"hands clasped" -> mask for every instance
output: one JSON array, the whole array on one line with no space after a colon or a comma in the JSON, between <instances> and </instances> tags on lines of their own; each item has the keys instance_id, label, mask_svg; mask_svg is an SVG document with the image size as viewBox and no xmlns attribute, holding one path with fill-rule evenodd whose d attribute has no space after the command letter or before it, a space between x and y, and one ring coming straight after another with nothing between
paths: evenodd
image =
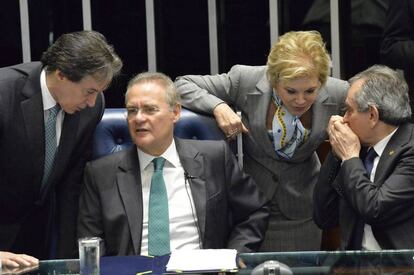
<instances>
[{"instance_id":1,"label":"hands clasped","mask_svg":"<svg viewBox=\"0 0 414 275\"><path fill-rule=\"evenodd\" d=\"M329 140L333 151L342 161L355 157L359 157L361 146L358 136L354 133L347 123L343 122L343 117L339 116L332 116L330 119L327 130L329 136Z\"/></svg>"}]
</instances>

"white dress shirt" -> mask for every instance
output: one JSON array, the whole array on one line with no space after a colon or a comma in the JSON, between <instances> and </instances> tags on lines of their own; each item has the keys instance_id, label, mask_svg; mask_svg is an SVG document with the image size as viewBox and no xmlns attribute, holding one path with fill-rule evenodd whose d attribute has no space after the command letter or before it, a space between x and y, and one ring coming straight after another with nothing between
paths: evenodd
<instances>
[{"instance_id":1,"label":"white dress shirt","mask_svg":"<svg viewBox=\"0 0 414 275\"><path fill-rule=\"evenodd\" d=\"M43 68L40 75L40 83L42 95L43 108L44 112L44 122L46 123L50 111L49 109L55 106L57 103L53 97L52 96L47 86L46 81L46 73L45 68ZM62 109L58 112L56 119L56 133L57 145L59 145L60 138L62 129L62 124L64 116L64 113Z\"/></svg>"},{"instance_id":2,"label":"white dress shirt","mask_svg":"<svg viewBox=\"0 0 414 275\"><path fill-rule=\"evenodd\" d=\"M370 181L374 183L375 175L376 171L379 160L386 146L393 135L394 135L398 128L391 133L372 147L371 150L375 150L376 154L377 152L377 157L374 158L373 167L370 176ZM372 230L371 226L367 224L365 224L364 228L364 232L362 242L362 250L380 250L382 249L377 241L374 236Z\"/></svg>"},{"instance_id":3,"label":"white dress shirt","mask_svg":"<svg viewBox=\"0 0 414 275\"><path fill-rule=\"evenodd\" d=\"M163 174L167 192L169 209L170 231L170 245L171 251L178 249L199 249L201 245L200 240L197 223L197 217L189 184L185 177L185 172L179 159L174 140L168 148L161 156L166 159L163 170ZM154 169L152 161L155 157L147 154L138 149L138 153L141 172L142 193L143 205L143 220L141 250L141 255L148 255L148 212L150 188L151 184L151 179Z\"/></svg>"}]
</instances>

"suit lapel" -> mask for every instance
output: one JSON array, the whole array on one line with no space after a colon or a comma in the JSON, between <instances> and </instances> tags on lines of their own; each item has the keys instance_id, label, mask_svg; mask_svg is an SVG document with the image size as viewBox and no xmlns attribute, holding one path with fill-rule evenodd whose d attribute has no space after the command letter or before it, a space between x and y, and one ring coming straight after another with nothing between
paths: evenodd
<instances>
[{"instance_id":1,"label":"suit lapel","mask_svg":"<svg viewBox=\"0 0 414 275\"><path fill-rule=\"evenodd\" d=\"M186 172L193 177L191 180L187 180L190 187L196 211L198 221L198 225L200 230L200 237L204 244L206 216L206 204L207 198L206 189L206 185L204 173L204 158L199 153L196 149L189 144L184 144L180 139L176 138L175 141L178 154L182 165L185 172Z\"/></svg>"},{"instance_id":2,"label":"suit lapel","mask_svg":"<svg viewBox=\"0 0 414 275\"><path fill-rule=\"evenodd\" d=\"M248 117L249 127L252 130L248 133L253 136L253 140L255 140L259 146L269 157L276 158L276 154L273 148L273 145L268 135L267 130L265 126L268 109L272 96L273 90L269 83L266 76L263 76L261 80L257 83L255 91L249 91L246 95L247 111L246 113Z\"/></svg>"},{"instance_id":3,"label":"suit lapel","mask_svg":"<svg viewBox=\"0 0 414 275\"><path fill-rule=\"evenodd\" d=\"M40 86L40 78L41 66L30 75L22 91L23 95L28 98L21 102L21 109L24 121L24 125L26 132L28 146L29 146L30 154L28 154L32 159L34 175L34 187L36 191L40 190L41 180L43 174L44 162L44 117L42 97Z\"/></svg>"},{"instance_id":4,"label":"suit lapel","mask_svg":"<svg viewBox=\"0 0 414 275\"><path fill-rule=\"evenodd\" d=\"M143 219L142 192L142 188L140 174L140 170L136 147L134 146L126 152L126 158L123 159L119 165L119 169L117 175L117 184L121 199L123 203L130 229L131 237L133 243L134 251L136 255L140 254L141 248L142 225Z\"/></svg>"},{"instance_id":5,"label":"suit lapel","mask_svg":"<svg viewBox=\"0 0 414 275\"><path fill-rule=\"evenodd\" d=\"M408 123L401 125L392 137L386 146L381 156L376 169L374 183L381 184L385 181L384 177L388 177L390 169L394 170L395 166L392 164L397 156L399 156L401 150L404 145L410 141L413 137L413 126Z\"/></svg>"},{"instance_id":6,"label":"suit lapel","mask_svg":"<svg viewBox=\"0 0 414 275\"><path fill-rule=\"evenodd\" d=\"M55 171L52 175L52 177L63 173L63 167L67 167L67 163L70 158L70 153L73 152L73 149L77 140L77 136L81 114L78 112L73 114L69 114L65 113L64 121L63 122L61 136L57 153L56 158L58 161L56 162Z\"/></svg>"}]
</instances>

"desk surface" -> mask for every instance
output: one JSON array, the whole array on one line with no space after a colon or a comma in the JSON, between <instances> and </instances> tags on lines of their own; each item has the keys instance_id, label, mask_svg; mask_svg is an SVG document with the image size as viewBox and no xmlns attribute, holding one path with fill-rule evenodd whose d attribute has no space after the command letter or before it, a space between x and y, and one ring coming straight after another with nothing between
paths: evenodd
<instances>
[{"instance_id":1,"label":"desk surface","mask_svg":"<svg viewBox=\"0 0 414 275\"><path fill-rule=\"evenodd\" d=\"M406 274L414 274L414 250L389 250L387 251L333 251L327 252L323 251L305 252L243 253L238 255L245 263L248 267L239 270L238 274L250 274L253 268L262 263L269 260L277 261L288 266L293 274L387 274L391 273ZM20 274L40 275L59 274L79 274L79 261L75 259L70 260L59 260L41 261L38 270Z\"/></svg>"}]
</instances>

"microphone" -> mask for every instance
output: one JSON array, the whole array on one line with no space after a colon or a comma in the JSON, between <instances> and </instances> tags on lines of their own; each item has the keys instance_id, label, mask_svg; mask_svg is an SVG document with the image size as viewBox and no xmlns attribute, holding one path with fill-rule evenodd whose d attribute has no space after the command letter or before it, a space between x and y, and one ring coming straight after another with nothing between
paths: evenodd
<instances>
[{"instance_id":1,"label":"microphone","mask_svg":"<svg viewBox=\"0 0 414 275\"><path fill-rule=\"evenodd\" d=\"M201 237L201 233L195 211L193 207L194 202L192 198L188 189L189 183L190 183L192 179L196 179L196 177L191 175L189 175L187 171L184 171L185 183L185 189L187 196L188 197L191 209L191 212L195 226L197 230L198 236L199 248L202 249L203 247Z\"/></svg>"},{"instance_id":2,"label":"microphone","mask_svg":"<svg viewBox=\"0 0 414 275\"><path fill-rule=\"evenodd\" d=\"M291 269L286 265L278 261L274 260L269 260L257 266L252 270L251 275L292 275L293 273Z\"/></svg>"},{"instance_id":3,"label":"microphone","mask_svg":"<svg viewBox=\"0 0 414 275\"><path fill-rule=\"evenodd\" d=\"M189 172L185 171L184 174L186 180L196 179L196 177L189 174L187 173Z\"/></svg>"}]
</instances>

